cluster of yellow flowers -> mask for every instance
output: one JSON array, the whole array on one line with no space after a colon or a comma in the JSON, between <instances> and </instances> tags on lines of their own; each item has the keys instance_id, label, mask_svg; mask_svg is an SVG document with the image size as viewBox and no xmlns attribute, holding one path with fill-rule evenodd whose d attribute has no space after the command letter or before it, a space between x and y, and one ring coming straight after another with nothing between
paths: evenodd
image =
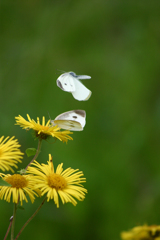
<instances>
[{"instance_id":1,"label":"cluster of yellow flowers","mask_svg":"<svg viewBox=\"0 0 160 240\"><path fill-rule=\"evenodd\" d=\"M10 203L11 200L16 204L20 202L22 206L24 200L28 202L27 198L28 196L33 204L35 197L46 195L48 201L53 199L58 208L59 206L59 196L63 204L69 202L76 206L77 202L75 199L82 201L85 197L86 190L81 183L85 182L87 180L83 176L83 172L76 169L68 168L65 170L63 170L63 163L59 164L55 170L54 167L51 154L49 154L49 159L47 164L40 164L35 160L27 166L26 170L21 174L9 174L0 173L0 175L3 180L0 184L0 199L3 199ZM36 137L38 137L40 142L44 139L51 137L59 139L60 141L67 142L68 140L72 140L72 137L68 134L72 134L72 132L66 130L62 132L59 127L51 125L49 120L45 125L45 118L42 119L42 125L37 117L37 122L32 119L27 114L28 121L19 115L16 119L16 125L20 125L23 129L30 130L30 129L34 130ZM3 172L11 170L14 173L14 168L18 168L17 165L18 162L22 162L23 154L20 150L20 145L15 137L8 137L4 139L4 135L0 139L0 168Z\"/></svg>"},{"instance_id":2,"label":"cluster of yellow flowers","mask_svg":"<svg viewBox=\"0 0 160 240\"><path fill-rule=\"evenodd\" d=\"M160 240L160 226L156 225L150 225L152 226L145 225L143 226L139 226L135 227L129 231L127 232L122 232L121 235L121 239L124 240Z\"/></svg>"}]
</instances>

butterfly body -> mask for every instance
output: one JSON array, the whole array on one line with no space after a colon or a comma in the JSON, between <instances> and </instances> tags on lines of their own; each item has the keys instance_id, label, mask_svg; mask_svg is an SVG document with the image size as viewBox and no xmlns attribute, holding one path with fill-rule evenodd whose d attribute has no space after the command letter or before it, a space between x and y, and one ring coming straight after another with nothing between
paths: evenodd
<instances>
[{"instance_id":1,"label":"butterfly body","mask_svg":"<svg viewBox=\"0 0 160 240\"><path fill-rule=\"evenodd\" d=\"M77 75L73 72L67 72L59 76L59 78L57 80L57 86L61 88L62 90L67 92L71 92L74 98L80 101L85 101L89 99L91 95L91 91L82 84L81 81L78 80L82 79L90 79L91 77L87 75Z\"/></svg>"},{"instance_id":2,"label":"butterfly body","mask_svg":"<svg viewBox=\"0 0 160 240\"><path fill-rule=\"evenodd\" d=\"M61 114L57 116L54 120L51 120L52 125L56 125L61 128L64 129L74 131L82 131L84 127L86 122L85 117L86 119L86 112L83 110L72 110L74 111L69 111Z\"/></svg>"}]
</instances>

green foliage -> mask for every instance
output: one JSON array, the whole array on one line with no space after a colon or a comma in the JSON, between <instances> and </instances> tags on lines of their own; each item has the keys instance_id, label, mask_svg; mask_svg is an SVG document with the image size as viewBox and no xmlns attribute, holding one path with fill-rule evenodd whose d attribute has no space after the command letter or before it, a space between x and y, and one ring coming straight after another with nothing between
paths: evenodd
<instances>
[{"instance_id":1,"label":"green foliage","mask_svg":"<svg viewBox=\"0 0 160 240\"><path fill-rule=\"evenodd\" d=\"M27 150L25 151L28 157L33 156L36 154L37 150L38 149L32 148L27 148L29 149L25 149Z\"/></svg>"},{"instance_id":2,"label":"green foliage","mask_svg":"<svg viewBox=\"0 0 160 240\"><path fill-rule=\"evenodd\" d=\"M9 183L5 181L1 178L0 179L0 186L11 186Z\"/></svg>"},{"instance_id":3,"label":"green foliage","mask_svg":"<svg viewBox=\"0 0 160 240\"><path fill-rule=\"evenodd\" d=\"M19 204L17 207L17 209L21 210L25 210L25 208Z\"/></svg>"}]
</instances>

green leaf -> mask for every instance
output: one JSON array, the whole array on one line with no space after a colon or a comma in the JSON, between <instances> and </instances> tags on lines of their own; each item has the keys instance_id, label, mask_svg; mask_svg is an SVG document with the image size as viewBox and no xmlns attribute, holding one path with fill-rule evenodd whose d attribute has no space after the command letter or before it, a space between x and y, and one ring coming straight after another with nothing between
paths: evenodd
<instances>
[{"instance_id":1,"label":"green leaf","mask_svg":"<svg viewBox=\"0 0 160 240\"><path fill-rule=\"evenodd\" d=\"M37 151L35 148L28 148L27 150L26 148L26 153L28 157L35 155Z\"/></svg>"},{"instance_id":2,"label":"green leaf","mask_svg":"<svg viewBox=\"0 0 160 240\"><path fill-rule=\"evenodd\" d=\"M18 205L17 208L18 209L23 210L26 209L22 206Z\"/></svg>"},{"instance_id":3,"label":"green leaf","mask_svg":"<svg viewBox=\"0 0 160 240\"><path fill-rule=\"evenodd\" d=\"M1 177L0 180L0 186L10 186L12 185L2 179Z\"/></svg>"}]
</instances>

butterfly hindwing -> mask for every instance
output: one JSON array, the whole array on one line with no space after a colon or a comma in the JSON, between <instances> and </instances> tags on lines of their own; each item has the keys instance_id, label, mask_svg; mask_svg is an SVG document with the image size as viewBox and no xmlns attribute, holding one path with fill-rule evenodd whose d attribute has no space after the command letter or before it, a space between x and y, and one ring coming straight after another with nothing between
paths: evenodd
<instances>
[{"instance_id":1,"label":"butterfly hindwing","mask_svg":"<svg viewBox=\"0 0 160 240\"><path fill-rule=\"evenodd\" d=\"M77 79L75 81L75 90L76 91L72 92L73 97L77 100L81 101L85 101L89 99L91 95L91 91L87 88Z\"/></svg>"},{"instance_id":2,"label":"butterfly hindwing","mask_svg":"<svg viewBox=\"0 0 160 240\"><path fill-rule=\"evenodd\" d=\"M83 130L83 129L80 123L75 121L67 120L54 120L54 123L60 127L60 128L72 131L79 131Z\"/></svg>"}]
</instances>

